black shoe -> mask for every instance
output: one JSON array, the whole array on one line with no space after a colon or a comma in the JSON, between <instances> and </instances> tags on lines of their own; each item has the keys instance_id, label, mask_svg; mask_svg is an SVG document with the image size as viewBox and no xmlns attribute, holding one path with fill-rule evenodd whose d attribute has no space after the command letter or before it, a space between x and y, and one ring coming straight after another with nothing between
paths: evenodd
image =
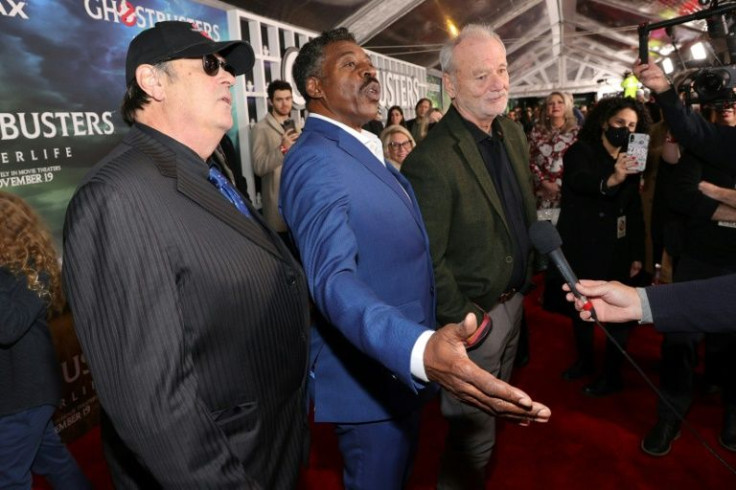
<instances>
[{"instance_id":1,"label":"black shoe","mask_svg":"<svg viewBox=\"0 0 736 490\"><path fill-rule=\"evenodd\" d=\"M602 397L621 391L623 388L623 383L619 380L612 380L603 376L598 378L590 384L583 387L582 391L585 394L592 397Z\"/></svg>"},{"instance_id":2,"label":"black shoe","mask_svg":"<svg viewBox=\"0 0 736 490\"><path fill-rule=\"evenodd\" d=\"M726 409L724 416L724 423L722 431L719 436L719 441L722 446L732 452L736 452L736 409Z\"/></svg>"},{"instance_id":3,"label":"black shoe","mask_svg":"<svg viewBox=\"0 0 736 490\"><path fill-rule=\"evenodd\" d=\"M593 364L582 360L577 360L575 363L562 373L562 378L565 380L570 381L578 379L589 375L594 372L594 368Z\"/></svg>"},{"instance_id":4,"label":"black shoe","mask_svg":"<svg viewBox=\"0 0 736 490\"><path fill-rule=\"evenodd\" d=\"M649 455L657 457L664 456L670 452L673 441L680 437L679 423L667 421L658 420L657 424L650 430L641 442L641 447L642 451Z\"/></svg>"}]
</instances>

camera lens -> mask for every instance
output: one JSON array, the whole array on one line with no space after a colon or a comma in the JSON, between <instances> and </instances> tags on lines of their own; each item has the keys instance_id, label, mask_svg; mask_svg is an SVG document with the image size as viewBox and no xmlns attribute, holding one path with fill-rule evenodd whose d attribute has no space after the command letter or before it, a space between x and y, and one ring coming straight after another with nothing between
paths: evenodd
<instances>
[{"instance_id":1,"label":"camera lens","mask_svg":"<svg viewBox=\"0 0 736 490\"><path fill-rule=\"evenodd\" d=\"M697 93L700 101L704 102L713 100L721 96L723 90L730 86L731 77L729 71L722 69L711 69L702 71L694 80L693 87Z\"/></svg>"}]
</instances>

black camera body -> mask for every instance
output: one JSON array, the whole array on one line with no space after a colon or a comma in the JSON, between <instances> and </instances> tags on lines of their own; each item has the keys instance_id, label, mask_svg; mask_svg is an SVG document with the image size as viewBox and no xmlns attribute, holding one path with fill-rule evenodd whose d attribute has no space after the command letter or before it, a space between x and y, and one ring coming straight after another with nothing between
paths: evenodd
<instances>
[{"instance_id":1,"label":"black camera body","mask_svg":"<svg viewBox=\"0 0 736 490\"><path fill-rule=\"evenodd\" d=\"M678 81L676 88L679 92L683 92L687 103L722 105L736 102L736 63L736 48L736 0L698 0L701 5L709 5L709 8L693 14L671 19L653 24L645 23L639 26L639 50L641 62L646 63L648 59L648 37L650 32L663 27L667 29L695 20L706 20L712 50L716 55L718 65L702 68L686 68L684 64L681 71L674 76Z\"/></svg>"},{"instance_id":2,"label":"black camera body","mask_svg":"<svg viewBox=\"0 0 736 490\"><path fill-rule=\"evenodd\" d=\"M697 101L700 103L724 103L736 101L736 94L733 89L736 88L736 65L724 66L704 68L697 71L694 75L692 81L692 89L697 95Z\"/></svg>"},{"instance_id":3,"label":"black camera body","mask_svg":"<svg viewBox=\"0 0 736 490\"><path fill-rule=\"evenodd\" d=\"M282 126L284 130L284 132L288 132L296 129L296 125L294 120L289 118L285 120L282 124Z\"/></svg>"}]
</instances>

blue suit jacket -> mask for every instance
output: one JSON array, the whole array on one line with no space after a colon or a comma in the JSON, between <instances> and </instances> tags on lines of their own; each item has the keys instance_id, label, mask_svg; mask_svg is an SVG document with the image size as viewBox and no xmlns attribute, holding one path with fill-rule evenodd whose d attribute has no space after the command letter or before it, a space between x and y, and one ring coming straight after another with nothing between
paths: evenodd
<instances>
[{"instance_id":1,"label":"blue suit jacket","mask_svg":"<svg viewBox=\"0 0 736 490\"><path fill-rule=\"evenodd\" d=\"M310 364L316 420L348 423L382 420L406 413L421 404L421 392L428 393L434 390L416 382L410 372L410 354L416 340L423 331L435 328L433 273L426 232L410 183L389 165L385 166L357 139L335 125L316 118L309 118L301 136L288 153L283 166L280 199L281 211L297 243L313 299L323 317L315 322L311 344Z\"/></svg>"}]
</instances>

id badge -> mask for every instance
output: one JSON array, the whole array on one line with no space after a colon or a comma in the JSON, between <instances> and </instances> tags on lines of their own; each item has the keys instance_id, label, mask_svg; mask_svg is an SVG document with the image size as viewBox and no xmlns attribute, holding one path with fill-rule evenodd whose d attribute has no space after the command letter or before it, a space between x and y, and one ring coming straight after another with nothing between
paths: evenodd
<instances>
[{"instance_id":1,"label":"id badge","mask_svg":"<svg viewBox=\"0 0 736 490\"><path fill-rule=\"evenodd\" d=\"M617 218L617 238L620 239L626 237L626 216L624 215Z\"/></svg>"}]
</instances>

